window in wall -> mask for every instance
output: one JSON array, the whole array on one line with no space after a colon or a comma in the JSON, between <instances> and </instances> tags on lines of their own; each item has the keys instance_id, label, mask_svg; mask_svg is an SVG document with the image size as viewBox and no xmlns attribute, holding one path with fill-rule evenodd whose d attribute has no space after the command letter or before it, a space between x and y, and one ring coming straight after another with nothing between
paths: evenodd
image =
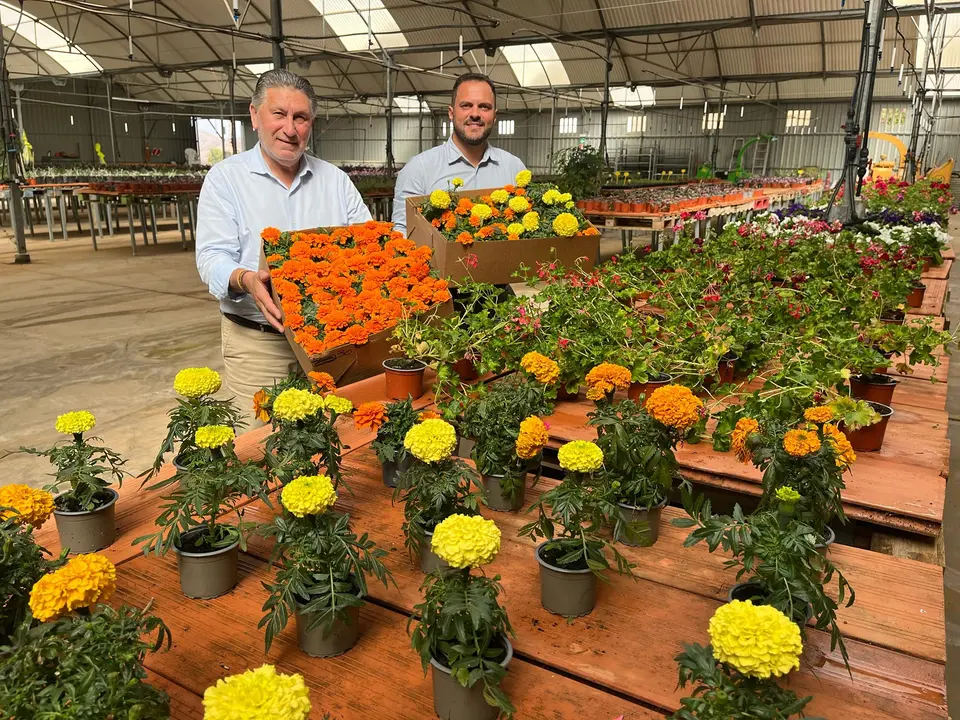
<instances>
[{"instance_id":1,"label":"window in wall","mask_svg":"<svg viewBox=\"0 0 960 720\"><path fill-rule=\"evenodd\" d=\"M792 128L806 128L810 126L812 113L810 109L797 109L793 110L788 110L786 121L786 129L789 130Z\"/></svg>"},{"instance_id":2,"label":"window in wall","mask_svg":"<svg viewBox=\"0 0 960 720\"><path fill-rule=\"evenodd\" d=\"M705 131L711 131L723 129L724 125L724 116L722 112L711 112L703 115L702 124L702 129Z\"/></svg>"},{"instance_id":3,"label":"window in wall","mask_svg":"<svg viewBox=\"0 0 960 720\"><path fill-rule=\"evenodd\" d=\"M453 132L453 128L452 123L448 123L448 121L443 121L441 125L442 125L442 137L446 138L452 136Z\"/></svg>"},{"instance_id":4,"label":"window in wall","mask_svg":"<svg viewBox=\"0 0 960 720\"><path fill-rule=\"evenodd\" d=\"M647 116L643 115L636 115L627 117L627 133L642 133L647 131Z\"/></svg>"},{"instance_id":5,"label":"window in wall","mask_svg":"<svg viewBox=\"0 0 960 720\"><path fill-rule=\"evenodd\" d=\"M224 121L219 118L204 118L196 117L194 119L199 145L199 158L201 163L205 165L212 165L220 160L233 154L231 132L236 132L238 153L244 151L244 134L241 121L235 121L232 126L229 120Z\"/></svg>"},{"instance_id":6,"label":"window in wall","mask_svg":"<svg viewBox=\"0 0 960 720\"><path fill-rule=\"evenodd\" d=\"M505 135L515 135L515 121L511 119L512 120L498 120L498 134L502 136Z\"/></svg>"},{"instance_id":7,"label":"window in wall","mask_svg":"<svg viewBox=\"0 0 960 720\"><path fill-rule=\"evenodd\" d=\"M578 118L574 115L569 117L564 117L560 119L560 123L559 134L576 134L578 126Z\"/></svg>"},{"instance_id":8,"label":"window in wall","mask_svg":"<svg viewBox=\"0 0 960 720\"><path fill-rule=\"evenodd\" d=\"M884 107L880 109L879 120L879 124L880 130L888 132L898 132L906 129L906 124L907 108Z\"/></svg>"}]
</instances>

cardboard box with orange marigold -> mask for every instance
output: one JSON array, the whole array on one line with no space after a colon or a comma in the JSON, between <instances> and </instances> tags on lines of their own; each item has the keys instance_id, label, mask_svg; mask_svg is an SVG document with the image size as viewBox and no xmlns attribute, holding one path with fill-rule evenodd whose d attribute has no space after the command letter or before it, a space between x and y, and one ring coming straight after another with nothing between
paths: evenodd
<instances>
[{"instance_id":1,"label":"cardboard box with orange marigold","mask_svg":"<svg viewBox=\"0 0 960 720\"><path fill-rule=\"evenodd\" d=\"M282 312L286 336L305 372L322 371L331 374L338 385L348 384L382 372L381 362L392 355L392 329L401 318L434 308L445 314L450 312L450 293L446 280L437 278L430 268L431 250L393 231L390 223L370 221L360 225L287 231L268 228L262 232L263 246L261 267L271 272L273 298Z\"/></svg>"}]
</instances>

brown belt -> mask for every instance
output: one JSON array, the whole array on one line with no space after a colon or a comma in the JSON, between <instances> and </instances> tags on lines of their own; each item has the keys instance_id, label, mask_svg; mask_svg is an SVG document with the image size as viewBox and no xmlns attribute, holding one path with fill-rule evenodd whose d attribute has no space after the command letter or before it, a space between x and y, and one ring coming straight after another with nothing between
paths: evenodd
<instances>
[{"instance_id":1,"label":"brown belt","mask_svg":"<svg viewBox=\"0 0 960 720\"><path fill-rule=\"evenodd\" d=\"M238 325L247 328L270 334L283 334L270 324L264 324L238 315L227 313L223 313L225 318Z\"/></svg>"}]
</instances>

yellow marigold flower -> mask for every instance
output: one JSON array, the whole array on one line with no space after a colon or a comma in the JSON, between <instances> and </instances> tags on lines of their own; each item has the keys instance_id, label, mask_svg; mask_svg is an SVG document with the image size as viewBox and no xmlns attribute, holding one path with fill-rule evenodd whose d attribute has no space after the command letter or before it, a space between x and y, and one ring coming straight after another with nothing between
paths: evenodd
<instances>
[{"instance_id":1,"label":"yellow marigold flower","mask_svg":"<svg viewBox=\"0 0 960 720\"><path fill-rule=\"evenodd\" d=\"M451 183L454 188L459 188L463 186L464 182L462 178L456 177L452 180L452 183Z\"/></svg>"},{"instance_id":2,"label":"yellow marigold flower","mask_svg":"<svg viewBox=\"0 0 960 720\"><path fill-rule=\"evenodd\" d=\"M296 388L289 388L280 393L274 401L272 408L274 417L282 421L299 421L315 414L325 407L324 398L309 391Z\"/></svg>"},{"instance_id":3,"label":"yellow marigold flower","mask_svg":"<svg viewBox=\"0 0 960 720\"><path fill-rule=\"evenodd\" d=\"M471 213L473 216L477 217L481 220L485 220L491 217L492 213L490 206L482 203L477 203L472 206Z\"/></svg>"},{"instance_id":4,"label":"yellow marigold flower","mask_svg":"<svg viewBox=\"0 0 960 720\"><path fill-rule=\"evenodd\" d=\"M527 230L521 223L512 223L508 225L507 232L514 235L521 235Z\"/></svg>"},{"instance_id":5,"label":"yellow marigold flower","mask_svg":"<svg viewBox=\"0 0 960 720\"><path fill-rule=\"evenodd\" d=\"M652 417L662 424L680 431L684 431L694 426L700 420L703 407L702 401L694 395L690 389L684 386L674 384L656 388L646 401L645 408Z\"/></svg>"},{"instance_id":6,"label":"yellow marigold flower","mask_svg":"<svg viewBox=\"0 0 960 720\"><path fill-rule=\"evenodd\" d=\"M784 449L791 455L795 457L803 457L818 452L821 447L821 443L816 433L805 430L794 429L789 431L784 435L783 442Z\"/></svg>"},{"instance_id":7,"label":"yellow marigold flower","mask_svg":"<svg viewBox=\"0 0 960 720\"><path fill-rule=\"evenodd\" d=\"M579 228L579 222L574 215L565 212L560 214L553 220L552 227L559 237L569 237L575 235Z\"/></svg>"},{"instance_id":8,"label":"yellow marigold flower","mask_svg":"<svg viewBox=\"0 0 960 720\"><path fill-rule=\"evenodd\" d=\"M571 201L567 201L563 206L567 209L571 209L575 207L575 202Z\"/></svg>"},{"instance_id":9,"label":"yellow marigold flower","mask_svg":"<svg viewBox=\"0 0 960 720\"><path fill-rule=\"evenodd\" d=\"M777 499L783 502L790 503L795 503L800 500L802 496L793 488L789 486L784 486L777 489L775 492Z\"/></svg>"},{"instance_id":10,"label":"yellow marigold flower","mask_svg":"<svg viewBox=\"0 0 960 720\"><path fill-rule=\"evenodd\" d=\"M221 377L219 373L207 367L187 368L179 371L175 377L173 385L175 392L185 397L192 398L197 398L216 393L221 388Z\"/></svg>"},{"instance_id":11,"label":"yellow marigold flower","mask_svg":"<svg viewBox=\"0 0 960 720\"><path fill-rule=\"evenodd\" d=\"M338 414L347 414L353 410L353 403L349 399L337 396L331 394L324 397L324 405L327 409L332 410Z\"/></svg>"},{"instance_id":12,"label":"yellow marigold flower","mask_svg":"<svg viewBox=\"0 0 960 720\"><path fill-rule=\"evenodd\" d=\"M491 200L498 205L502 205L506 203L510 200L510 194L506 190L502 189L498 189L493 191L490 195Z\"/></svg>"},{"instance_id":13,"label":"yellow marigold flower","mask_svg":"<svg viewBox=\"0 0 960 720\"><path fill-rule=\"evenodd\" d=\"M68 435L79 434L87 432L93 428L96 422L93 414L87 411L73 411L58 416L55 425L57 432Z\"/></svg>"},{"instance_id":14,"label":"yellow marigold flower","mask_svg":"<svg viewBox=\"0 0 960 720\"><path fill-rule=\"evenodd\" d=\"M517 196L510 199L508 207L516 213L526 213L530 208L530 201L525 197L521 196Z\"/></svg>"},{"instance_id":15,"label":"yellow marigold flower","mask_svg":"<svg viewBox=\"0 0 960 720\"><path fill-rule=\"evenodd\" d=\"M522 459L533 459L549 443L549 435L545 424L538 416L529 416L521 422L515 448L517 456Z\"/></svg>"},{"instance_id":16,"label":"yellow marigold flower","mask_svg":"<svg viewBox=\"0 0 960 720\"><path fill-rule=\"evenodd\" d=\"M211 426L201 426L196 430L194 441L197 446L210 449L218 448L234 440L235 436L234 430L230 426L216 425Z\"/></svg>"},{"instance_id":17,"label":"yellow marigold flower","mask_svg":"<svg viewBox=\"0 0 960 720\"><path fill-rule=\"evenodd\" d=\"M569 203L572 199L572 193L563 193L559 195L558 201L562 203Z\"/></svg>"},{"instance_id":18,"label":"yellow marigold flower","mask_svg":"<svg viewBox=\"0 0 960 720\"><path fill-rule=\"evenodd\" d=\"M384 405L378 402L368 402L360 405L354 413L354 424L357 429L368 428L376 433L388 418L387 417Z\"/></svg>"},{"instance_id":19,"label":"yellow marigold flower","mask_svg":"<svg viewBox=\"0 0 960 720\"><path fill-rule=\"evenodd\" d=\"M285 486L281 492L281 501L284 507L297 517L320 514L324 512L336 502L338 496L329 477L324 475L316 476L299 476Z\"/></svg>"},{"instance_id":20,"label":"yellow marigold flower","mask_svg":"<svg viewBox=\"0 0 960 720\"><path fill-rule=\"evenodd\" d=\"M830 421L835 418L833 409L828 406L818 406L816 407L807 408L804 412L804 417L807 421L818 424L822 424Z\"/></svg>"},{"instance_id":21,"label":"yellow marigold flower","mask_svg":"<svg viewBox=\"0 0 960 720\"><path fill-rule=\"evenodd\" d=\"M824 437L828 438L833 444L836 459L835 461L838 468L845 469L854 463L857 457L851 444L846 436L836 425L830 424L824 424L823 429Z\"/></svg>"},{"instance_id":22,"label":"yellow marigold flower","mask_svg":"<svg viewBox=\"0 0 960 720\"><path fill-rule=\"evenodd\" d=\"M523 215L521 221L525 229L529 232L533 232L539 229L540 223L540 215L536 212L528 212Z\"/></svg>"},{"instance_id":23,"label":"yellow marigold flower","mask_svg":"<svg viewBox=\"0 0 960 720\"><path fill-rule=\"evenodd\" d=\"M554 188L552 188L543 193L542 198L541 197L543 203L547 205L552 205L558 202L560 197L559 191Z\"/></svg>"},{"instance_id":24,"label":"yellow marigold flower","mask_svg":"<svg viewBox=\"0 0 960 720\"><path fill-rule=\"evenodd\" d=\"M526 372L534 376L535 379L543 384L548 385L556 383L559 378L560 371L559 366L555 361L537 352L528 352L522 358L520 362L520 367Z\"/></svg>"},{"instance_id":25,"label":"yellow marigold flower","mask_svg":"<svg viewBox=\"0 0 960 720\"><path fill-rule=\"evenodd\" d=\"M532 175L531 171L527 170L523 170L518 173L515 177L515 185L519 187L524 188L528 186L532 179Z\"/></svg>"},{"instance_id":26,"label":"yellow marigold flower","mask_svg":"<svg viewBox=\"0 0 960 720\"><path fill-rule=\"evenodd\" d=\"M206 689L203 696L204 720L307 720L311 710L309 690L300 674L285 675L277 673L274 665L264 665L259 668L218 680L216 684Z\"/></svg>"},{"instance_id":27,"label":"yellow marigold flower","mask_svg":"<svg viewBox=\"0 0 960 720\"><path fill-rule=\"evenodd\" d=\"M468 516L455 513L439 523L434 530L431 545L432 551L453 568L473 568L488 564L494 559L500 548L501 533L495 522L478 516Z\"/></svg>"},{"instance_id":28,"label":"yellow marigold flower","mask_svg":"<svg viewBox=\"0 0 960 720\"><path fill-rule=\"evenodd\" d=\"M11 508L5 511L0 510L0 521L13 516L18 524L28 524L39 529L49 517L54 508L54 498L49 492L32 488L22 484L11 484L0 487L0 508Z\"/></svg>"},{"instance_id":29,"label":"yellow marigold flower","mask_svg":"<svg viewBox=\"0 0 960 720\"><path fill-rule=\"evenodd\" d=\"M585 473L594 472L602 466L604 458L602 450L593 442L577 440L567 443L560 447L558 453L558 458L561 468L572 472Z\"/></svg>"},{"instance_id":30,"label":"yellow marigold flower","mask_svg":"<svg viewBox=\"0 0 960 720\"><path fill-rule=\"evenodd\" d=\"M749 602L735 600L718 608L711 619L708 628L715 658L734 667L742 674L758 678L780 677L799 667L799 659L803 649L799 627L776 608L764 605L756 606Z\"/></svg>"},{"instance_id":31,"label":"yellow marigold flower","mask_svg":"<svg viewBox=\"0 0 960 720\"><path fill-rule=\"evenodd\" d=\"M34 585L31 591L29 604L34 617L41 622L54 620L72 611L83 607L90 608L99 602L108 600L115 592L116 570L114 564L104 556L95 554L86 554L74 557L58 570L42 577Z\"/></svg>"},{"instance_id":32,"label":"yellow marigold flower","mask_svg":"<svg viewBox=\"0 0 960 720\"><path fill-rule=\"evenodd\" d=\"M404 446L418 459L427 463L435 463L449 458L457 443L456 432L452 425L441 419L430 419L413 426L407 433L404 439Z\"/></svg>"},{"instance_id":33,"label":"yellow marigold flower","mask_svg":"<svg viewBox=\"0 0 960 720\"><path fill-rule=\"evenodd\" d=\"M600 400L610 391L627 389L630 385L632 377L630 371L625 367L611 363L602 363L590 370L585 379L588 386L587 398L591 400Z\"/></svg>"},{"instance_id":34,"label":"yellow marigold flower","mask_svg":"<svg viewBox=\"0 0 960 720\"><path fill-rule=\"evenodd\" d=\"M450 194L443 190L438 189L431 192L429 198L430 203L434 208L441 209L446 209L450 206L451 200Z\"/></svg>"},{"instance_id":35,"label":"yellow marigold flower","mask_svg":"<svg viewBox=\"0 0 960 720\"><path fill-rule=\"evenodd\" d=\"M731 435L731 447L740 461L745 463L751 460L752 454L747 444L750 435L759 431L759 423L753 418L744 417L739 419Z\"/></svg>"}]
</instances>

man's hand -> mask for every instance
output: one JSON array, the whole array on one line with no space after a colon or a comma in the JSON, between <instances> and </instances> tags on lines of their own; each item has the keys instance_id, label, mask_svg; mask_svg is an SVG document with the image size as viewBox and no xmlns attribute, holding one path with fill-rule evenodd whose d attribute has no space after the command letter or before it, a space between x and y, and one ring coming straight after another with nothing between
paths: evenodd
<instances>
[{"instance_id":1,"label":"man's hand","mask_svg":"<svg viewBox=\"0 0 960 720\"><path fill-rule=\"evenodd\" d=\"M281 313L273 301L269 288L270 278L270 272L263 270L245 272L242 279L244 289L253 300L268 322L280 332L284 330Z\"/></svg>"}]
</instances>

